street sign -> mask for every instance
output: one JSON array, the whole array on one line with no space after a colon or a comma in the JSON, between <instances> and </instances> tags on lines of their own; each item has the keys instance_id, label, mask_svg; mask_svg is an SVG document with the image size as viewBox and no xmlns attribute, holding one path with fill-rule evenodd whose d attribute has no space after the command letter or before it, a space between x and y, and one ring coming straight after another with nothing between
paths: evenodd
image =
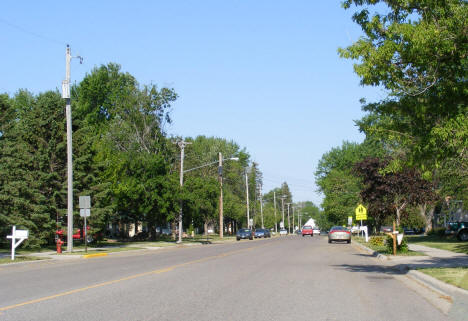
<instances>
[{"instance_id":1,"label":"street sign","mask_svg":"<svg viewBox=\"0 0 468 321\"><path fill-rule=\"evenodd\" d=\"M280 228L284 228L284 223L282 220L280 223Z\"/></svg>"},{"instance_id":2,"label":"street sign","mask_svg":"<svg viewBox=\"0 0 468 321\"><path fill-rule=\"evenodd\" d=\"M81 208L80 211L80 216L83 217L90 217L90 209L88 208Z\"/></svg>"},{"instance_id":3,"label":"street sign","mask_svg":"<svg viewBox=\"0 0 468 321\"><path fill-rule=\"evenodd\" d=\"M352 216L348 216L348 226L351 226L352 224Z\"/></svg>"},{"instance_id":4,"label":"street sign","mask_svg":"<svg viewBox=\"0 0 468 321\"><path fill-rule=\"evenodd\" d=\"M355 211L356 215L356 220L367 220L367 211L365 207L361 204L359 204Z\"/></svg>"},{"instance_id":5,"label":"street sign","mask_svg":"<svg viewBox=\"0 0 468 321\"><path fill-rule=\"evenodd\" d=\"M90 209L91 207L91 203L90 196L79 196L79 208L82 209Z\"/></svg>"}]
</instances>

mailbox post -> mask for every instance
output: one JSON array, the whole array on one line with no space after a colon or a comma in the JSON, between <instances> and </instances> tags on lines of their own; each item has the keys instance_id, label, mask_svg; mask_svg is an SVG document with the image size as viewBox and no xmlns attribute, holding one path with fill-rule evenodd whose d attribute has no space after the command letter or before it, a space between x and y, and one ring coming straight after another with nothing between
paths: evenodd
<instances>
[{"instance_id":1,"label":"mailbox post","mask_svg":"<svg viewBox=\"0 0 468 321\"><path fill-rule=\"evenodd\" d=\"M24 240L28 238L28 230L16 230L16 226L13 226L12 229L12 235L8 235L7 238L12 240L11 256L11 260L14 260L15 256L15 251L16 247L20 245ZM18 243L17 241L16 243L16 239L19 239Z\"/></svg>"}]
</instances>

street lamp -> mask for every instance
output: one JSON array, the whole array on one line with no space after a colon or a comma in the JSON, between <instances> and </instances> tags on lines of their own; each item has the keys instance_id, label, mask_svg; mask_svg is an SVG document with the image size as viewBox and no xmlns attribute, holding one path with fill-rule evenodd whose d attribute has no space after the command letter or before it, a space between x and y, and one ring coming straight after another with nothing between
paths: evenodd
<instances>
[{"instance_id":1,"label":"street lamp","mask_svg":"<svg viewBox=\"0 0 468 321\"><path fill-rule=\"evenodd\" d=\"M180 185L182 188L183 184L183 174L194 170L206 167L212 165L216 163L219 163L218 173L220 177L221 175L220 181L221 185L220 208L220 222L222 222L222 211L223 203L222 205L223 200L222 195L222 163L223 161L232 160L238 161L240 159L237 157L233 157L225 159L222 158L222 154L220 152L219 155L219 160L217 161L212 162L186 170L183 169L183 153L181 158ZM178 239L177 243L181 243L182 241L182 201L180 205L181 207L179 217L179 228ZM220 226L220 236L222 239L222 226Z\"/></svg>"}]
</instances>

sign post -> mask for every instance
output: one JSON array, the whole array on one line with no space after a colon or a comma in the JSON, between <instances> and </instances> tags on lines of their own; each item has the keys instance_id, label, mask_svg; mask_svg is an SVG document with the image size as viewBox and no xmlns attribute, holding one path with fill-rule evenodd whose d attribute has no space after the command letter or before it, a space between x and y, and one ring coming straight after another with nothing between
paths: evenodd
<instances>
[{"instance_id":1,"label":"sign post","mask_svg":"<svg viewBox=\"0 0 468 321\"><path fill-rule=\"evenodd\" d=\"M84 234L83 234L85 245L85 253L87 253L87 219L90 215L90 211L91 205L90 196L80 196L79 199L80 216L85 218L84 219Z\"/></svg>"},{"instance_id":2,"label":"sign post","mask_svg":"<svg viewBox=\"0 0 468 321\"><path fill-rule=\"evenodd\" d=\"M13 226L12 229L12 235L8 235L7 238L12 239L11 258L11 260L14 260L15 256L15 251L16 247L20 245L24 240L28 238L28 230L16 230L16 226ZM18 243L17 241L16 243L16 239L19 239Z\"/></svg>"},{"instance_id":3,"label":"sign post","mask_svg":"<svg viewBox=\"0 0 468 321\"><path fill-rule=\"evenodd\" d=\"M364 232L366 238L366 242L368 242L368 234L367 225L364 230L362 221L365 220L367 220L367 209L361 204L359 204L355 210L356 216L356 220L360 220L361 221L360 230Z\"/></svg>"}]
</instances>

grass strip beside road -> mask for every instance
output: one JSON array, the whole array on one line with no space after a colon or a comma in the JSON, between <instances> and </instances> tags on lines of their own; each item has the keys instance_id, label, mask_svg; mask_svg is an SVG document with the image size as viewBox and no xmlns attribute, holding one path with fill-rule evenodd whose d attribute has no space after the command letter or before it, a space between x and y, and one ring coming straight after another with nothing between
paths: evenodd
<instances>
[{"instance_id":1,"label":"grass strip beside road","mask_svg":"<svg viewBox=\"0 0 468 321\"><path fill-rule=\"evenodd\" d=\"M458 253L468 254L468 242L462 242L452 236L443 236L432 235L428 236L407 236L407 242L410 244L417 244L425 246L439 249L446 250Z\"/></svg>"},{"instance_id":2,"label":"grass strip beside road","mask_svg":"<svg viewBox=\"0 0 468 321\"><path fill-rule=\"evenodd\" d=\"M11 257L6 257L0 258L0 264L6 264L22 262L29 261L34 261L48 259L43 257L25 256L15 256L15 260L11 260Z\"/></svg>"},{"instance_id":3,"label":"grass strip beside road","mask_svg":"<svg viewBox=\"0 0 468 321\"><path fill-rule=\"evenodd\" d=\"M360 237L354 236L352 239L357 242L371 249L372 250L384 255L393 255L392 251L389 254L387 246L383 245L383 246L376 245L369 242L366 243L364 237ZM424 256L425 254L421 252L408 250L410 251L406 252L401 252L397 253L397 256Z\"/></svg>"},{"instance_id":4,"label":"grass strip beside road","mask_svg":"<svg viewBox=\"0 0 468 321\"><path fill-rule=\"evenodd\" d=\"M449 284L468 290L468 267L458 267L456 268L429 268L419 269L419 271Z\"/></svg>"}]
</instances>

